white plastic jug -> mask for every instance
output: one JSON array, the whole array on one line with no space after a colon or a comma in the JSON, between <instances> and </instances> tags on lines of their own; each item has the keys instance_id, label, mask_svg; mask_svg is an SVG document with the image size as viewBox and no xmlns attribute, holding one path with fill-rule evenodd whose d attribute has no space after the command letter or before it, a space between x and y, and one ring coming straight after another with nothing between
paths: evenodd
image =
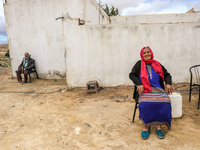
<instances>
[{"instance_id":1,"label":"white plastic jug","mask_svg":"<svg viewBox=\"0 0 200 150\"><path fill-rule=\"evenodd\" d=\"M172 118L178 118L182 117L182 95L181 97L180 93L176 93L174 92L170 95L169 96L171 101L172 111Z\"/></svg>"}]
</instances>

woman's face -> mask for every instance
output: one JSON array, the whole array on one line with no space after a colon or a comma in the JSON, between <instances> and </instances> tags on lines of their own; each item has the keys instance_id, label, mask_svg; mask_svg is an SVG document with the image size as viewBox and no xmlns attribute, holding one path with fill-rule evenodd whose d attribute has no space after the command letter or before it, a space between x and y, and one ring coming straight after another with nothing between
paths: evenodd
<instances>
[{"instance_id":1,"label":"woman's face","mask_svg":"<svg viewBox=\"0 0 200 150\"><path fill-rule=\"evenodd\" d=\"M143 51L143 58L146 60L150 60L152 58L150 50L147 48L146 47Z\"/></svg>"}]
</instances>

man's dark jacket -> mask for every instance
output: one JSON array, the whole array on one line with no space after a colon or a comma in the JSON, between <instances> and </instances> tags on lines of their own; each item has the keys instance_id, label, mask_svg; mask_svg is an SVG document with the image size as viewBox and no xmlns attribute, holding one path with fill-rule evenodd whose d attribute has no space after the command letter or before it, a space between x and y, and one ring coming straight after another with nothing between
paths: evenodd
<instances>
[{"instance_id":1,"label":"man's dark jacket","mask_svg":"<svg viewBox=\"0 0 200 150\"><path fill-rule=\"evenodd\" d=\"M28 64L27 63L27 68L28 70L25 70L24 71L25 74L28 74L28 71L29 70L31 73L31 69L35 67L35 60L29 57ZM19 68L23 66L23 62L26 60L24 58L21 63L18 68Z\"/></svg>"}]
</instances>

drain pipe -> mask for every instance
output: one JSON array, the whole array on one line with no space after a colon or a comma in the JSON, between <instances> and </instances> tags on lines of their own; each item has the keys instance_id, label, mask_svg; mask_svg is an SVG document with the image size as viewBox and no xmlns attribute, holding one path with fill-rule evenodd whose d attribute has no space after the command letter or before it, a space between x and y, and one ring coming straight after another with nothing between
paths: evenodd
<instances>
[{"instance_id":1,"label":"drain pipe","mask_svg":"<svg viewBox=\"0 0 200 150\"><path fill-rule=\"evenodd\" d=\"M100 0L99 1L99 25L100 23Z\"/></svg>"}]
</instances>

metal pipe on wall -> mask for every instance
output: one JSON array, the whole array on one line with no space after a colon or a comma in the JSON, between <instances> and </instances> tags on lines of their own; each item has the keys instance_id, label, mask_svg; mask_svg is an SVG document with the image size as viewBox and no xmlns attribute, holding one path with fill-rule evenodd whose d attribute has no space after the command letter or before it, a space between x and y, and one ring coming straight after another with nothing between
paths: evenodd
<instances>
[{"instance_id":1,"label":"metal pipe on wall","mask_svg":"<svg viewBox=\"0 0 200 150\"><path fill-rule=\"evenodd\" d=\"M100 23L100 0L99 1L99 25Z\"/></svg>"}]
</instances>

